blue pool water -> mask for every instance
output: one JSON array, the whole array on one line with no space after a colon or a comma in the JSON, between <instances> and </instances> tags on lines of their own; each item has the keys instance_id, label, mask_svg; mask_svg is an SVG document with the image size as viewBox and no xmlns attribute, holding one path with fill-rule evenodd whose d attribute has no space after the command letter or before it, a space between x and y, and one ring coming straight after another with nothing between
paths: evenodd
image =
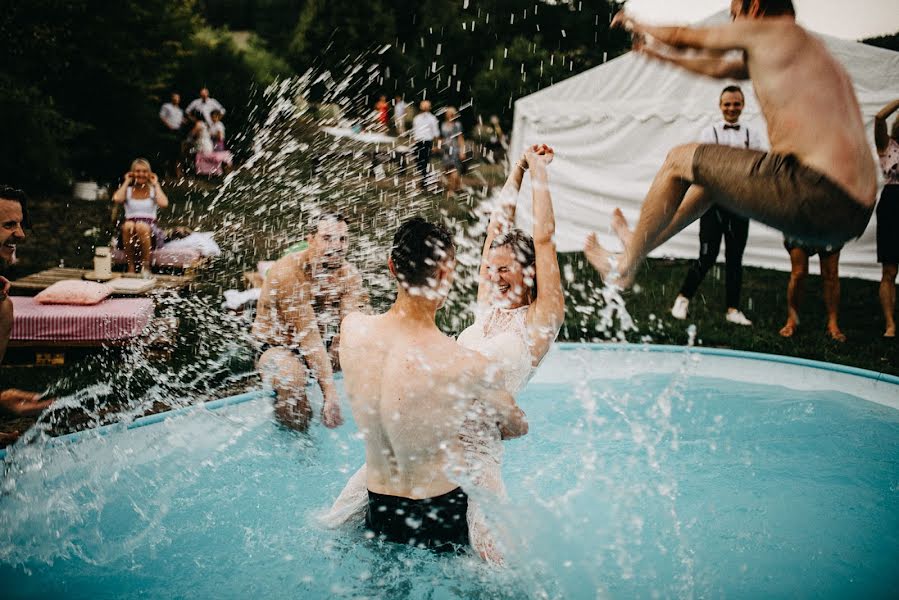
<instances>
[{"instance_id":1,"label":"blue pool water","mask_svg":"<svg viewBox=\"0 0 899 600\"><path fill-rule=\"evenodd\" d=\"M4 597L133 598L359 597L384 598L891 597L899 584L899 409L876 402L899 389L896 385L845 375L837 382L825 371L752 360L633 352L584 351L556 351L519 400L531 420L530 435L507 444L504 473L511 505L494 507L514 546L506 569L492 569L473 559L436 557L424 551L364 540L360 527L324 531L311 515L329 504L361 461L362 445L352 422L334 433L317 427L307 436L276 427L265 399L213 411L203 409L147 427L71 444L14 450L7 459L0 498L0 581Z\"/></svg>"}]
</instances>

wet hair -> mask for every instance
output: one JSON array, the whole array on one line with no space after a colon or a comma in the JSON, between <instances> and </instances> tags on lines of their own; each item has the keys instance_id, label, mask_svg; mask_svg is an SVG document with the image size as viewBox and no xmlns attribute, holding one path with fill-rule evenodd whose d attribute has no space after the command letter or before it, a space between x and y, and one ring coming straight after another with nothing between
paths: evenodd
<instances>
[{"instance_id":1,"label":"wet hair","mask_svg":"<svg viewBox=\"0 0 899 600\"><path fill-rule=\"evenodd\" d=\"M32 225L29 214L27 204L27 195L20 189L5 185L0 187L0 199L17 202L20 204L23 216L22 223L23 227L30 229Z\"/></svg>"},{"instance_id":2,"label":"wet hair","mask_svg":"<svg viewBox=\"0 0 899 600\"><path fill-rule=\"evenodd\" d=\"M524 269L535 266L536 258L535 245L532 237L520 229L515 228L499 237L495 238L491 244L491 249L496 249L508 246L511 248L517 261ZM537 293L537 289L536 272L532 277L532 282L529 287L532 297L536 299Z\"/></svg>"},{"instance_id":3,"label":"wet hair","mask_svg":"<svg viewBox=\"0 0 899 600\"><path fill-rule=\"evenodd\" d=\"M333 221L336 222L342 222L349 226L349 223L346 217L342 213L336 212L338 213L324 213L320 215L311 222L309 226L310 235L314 236L317 234L321 223Z\"/></svg>"},{"instance_id":4,"label":"wet hair","mask_svg":"<svg viewBox=\"0 0 899 600\"><path fill-rule=\"evenodd\" d=\"M729 85L723 89L719 97L719 102L725 93L739 93L743 97L745 103L745 96L740 86L734 85Z\"/></svg>"},{"instance_id":5,"label":"wet hair","mask_svg":"<svg viewBox=\"0 0 899 600\"><path fill-rule=\"evenodd\" d=\"M795 17L796 15L792 0L758 0L760 13L766 16L777 16L790 15ZM747 14L753 1L753 0L742 0L742 13Z\"/></svg>"},{"instance_id":6,"label":"wet hair","mask_svg":"<svg viewBox=\"0 0 899 600\"><path fill-rule=\"evenodd\" d=\"M420 217L413 217L402 224L395 233L390 256L400 283L407 286L419 286L426 285L428 280L436 275L441 261L455 257L455 248L451 234L443 226L431 223Z\"/></svg>"}]
</instances>

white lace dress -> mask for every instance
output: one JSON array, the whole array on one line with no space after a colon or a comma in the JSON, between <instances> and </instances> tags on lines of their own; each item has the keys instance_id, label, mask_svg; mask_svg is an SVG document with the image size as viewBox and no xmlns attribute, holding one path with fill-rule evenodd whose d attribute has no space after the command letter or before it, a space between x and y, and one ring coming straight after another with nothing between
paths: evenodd
<instances>
[{"instance_id":1,"label":"white lace dress","mask_svg":"<svg viewBox=\"0 0 899 600\"><path fill-rule=\"evenodd\" d=\"M527 383L535 369L527 335L526 316L528 306L512 309L488 307L476 313L475 323L460 334L458 342L465 347L477 351L500 365L506 389L513 394L518 393ZM471 482L499 499L503 499L506 494L501 474L503 451L501 436L497 427L472 414L463 424L460 434ZM368 501L366 466L362 466L350 479L329 511L319 516L320 522L328 527L337 527L349 522L363 520ZM469 491L468 523L471 545L480 555L493 562L502 562L502 552L497 546L486 517L477 501Z\"/></svg>"}]
</instances>

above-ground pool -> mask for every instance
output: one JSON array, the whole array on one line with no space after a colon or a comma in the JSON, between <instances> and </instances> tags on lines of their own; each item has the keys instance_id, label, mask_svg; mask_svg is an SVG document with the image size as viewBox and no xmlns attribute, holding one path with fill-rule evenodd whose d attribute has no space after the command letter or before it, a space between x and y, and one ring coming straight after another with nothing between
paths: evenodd
<instances>
[{"instance_id":1,"label":"above-ground pool","mask_svg":"<svg viewBox=\"0 0 899 600\"><path fill-rule=\"evenodd\" d=\"M217 408L199 407L149 426L12 449L5 459L0 500L0 581L4 597L131 598L310 598L343 597L395 598L894 597L899 583L899 379L820 363L723 351L563 344L554 349L518 401L530 417L530 434L506 445L504 475L510 497L507 505L489 506L511 547L506 568L494 568L468 557L437 557L425 551L367 540L360 526L328 531L315 523L315 512L327 506L362 460L362 444L352 421L335 432L317 426L304 436L275 425L268 398L262 397Z\"/></svg>"}]
</instances>

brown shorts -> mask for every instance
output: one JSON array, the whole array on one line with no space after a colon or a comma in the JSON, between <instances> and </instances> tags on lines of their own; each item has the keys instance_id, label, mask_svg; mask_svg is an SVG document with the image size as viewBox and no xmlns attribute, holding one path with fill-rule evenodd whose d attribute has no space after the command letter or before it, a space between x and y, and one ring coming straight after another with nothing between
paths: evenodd
<instances>
[{"instance_id":1,"label":"brown shorts","mask_svg":"<svg viewBox=\"0 0 899 600\"><path fill-rule=\"evenodd\" d=\"M693 160L693 182L707 189L714 196L714 201L739 214L751 218L782 231L787 236L815 246L837 246L863 233L873 212L873 206L866 208L825 175L804 165L793 155L785 155L711 144L702 144L696 149Z\"/></svg>"}]
</instances>

